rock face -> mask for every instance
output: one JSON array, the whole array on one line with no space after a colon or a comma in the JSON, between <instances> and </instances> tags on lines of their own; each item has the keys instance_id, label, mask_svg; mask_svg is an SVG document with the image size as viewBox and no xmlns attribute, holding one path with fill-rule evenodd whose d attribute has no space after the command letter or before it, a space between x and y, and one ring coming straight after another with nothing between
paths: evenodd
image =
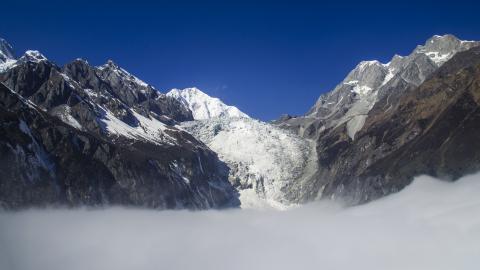
<instances>
[{"instance_id":1,"label":"rock face","mask_svg":"<svg viewBox=\"0 0 480 270\"><path fill-rule=\"evenodd\" d=\"M79 205L97 205L112 204L149 207L162 209L180 208L199 209L225 207L238 205L238 195L228 181L229 168L210 149L187 133L173 126L179 121L192 119L191 111L175 99L162 94L110 61L106 65L96 68L79 59L59 68L37 51L29 51L0 75L0 139L0 203L3 207L17 208L50 204Z\"/></svg>"},{"instance_id":2,"label":"rock face","mask_svg":"<svg viewBox=\"0 0 480 270\"><path fill-rule=\"evenodd\" d=\"M361 63L331 92L321 96L309 112L303 117L287 118L277 121L279 126L297 131L301 136L315 139L318 159L318 171L312 178L296 184L292 190L301 195L296 199L301 202L323 197L347 199L352 204L362 203L402 189L417 175L426 174L451 180L480 169L480 148L476 139L479 135L479 93L480 65L478 42L461 41L450 35L433 37L423 46L419 46L407 57L395 56L390 63L384 64L374 61Z\"/></svg>"},{"instance_id":3,"label":"rock face","mask_svg":"<svg viewBox=\"0 0 480 270\"><path fill-rule=\"evenodd\" d=\"M383 64L377 61L363 61L352 70L343 81L330 92L320 96L315 104L304 117L290 119L280 123L283 127L293 129L303 136L316 139L323 129L332 128L347 123L348 134L353 140L355 135L363 126L369 112L377 101L389 96L394 100L394 96L401 96L406 88L418 86L440 66L458 52L480 45L480 42L462 41L451 35L444 36L435 36L428 40L423 46L419 46L409 55L405 57L395 55L390 62Z\"/></svg>"},{"instance_id":4,"label":"rock face","mask_svg":"<svg viewBox=\"0 0 480 270\"><path fill-rule=\"evenodd\" d=\"M201 120L220 117L225 118L234 117L249 118L249 116L241 111L236 107L227 105L217 98L212 97L206 94L197 88L187 88L182 90L178 89L173 89L167 93L167 97L171 97L176 99L187 107L191 110L193 114L193 118L196 120Z\"/></svg>"}]
</instances>

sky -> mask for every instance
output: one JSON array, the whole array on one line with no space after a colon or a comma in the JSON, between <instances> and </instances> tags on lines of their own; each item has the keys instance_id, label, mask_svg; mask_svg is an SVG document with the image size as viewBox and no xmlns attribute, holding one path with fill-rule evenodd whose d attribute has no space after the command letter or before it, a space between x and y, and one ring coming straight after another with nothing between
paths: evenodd
<instances>
[{"instance_id":1,"label":"sky","mask_svg":"<svg viewBox=\"0 0 480 270\"><path fill-rule=\"evenodd\" d=\"M76 58L84 58L94 65L100 65L110 59L162 92L175 88L197 87L210 95L218 97L228 104L234 105L254 118L271 121L283 114L300 115L305 113L322 93L332 90L360 61L376 59L387 63L394 54L406 55L433 35L450 33L467 40L480 40L480 21L478 17L480 2L476 1L313 1L143 1L52 1L9 1L2 4L0 35L13 45L18 56L28 49L36 49L60 66Z\"/></svg>"}]
</instances>

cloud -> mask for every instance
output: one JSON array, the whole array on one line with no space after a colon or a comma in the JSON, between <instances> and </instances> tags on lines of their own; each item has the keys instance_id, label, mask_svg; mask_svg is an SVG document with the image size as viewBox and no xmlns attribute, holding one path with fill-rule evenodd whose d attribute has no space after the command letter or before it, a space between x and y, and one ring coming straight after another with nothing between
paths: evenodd
<instances>
[{"instance_id":1,"label":"cloud","mask_svg":"<svg viewBox=\"0 0 480 270\"><path fill-rule=\"evenodd\" d=\"M454 183L441 182L429 177L419 177L403 191L366 205L346 209L328 202L317 202L289 211L269 211L236 210L195 212L183 211L160 211L118 208L69 210L63 209L47 209L0 213L0 269L46 269L50 270L121 269L276 269L455 269L477 269L480 262L480 174L462 178Z\"/></svg>"}]
</instances>

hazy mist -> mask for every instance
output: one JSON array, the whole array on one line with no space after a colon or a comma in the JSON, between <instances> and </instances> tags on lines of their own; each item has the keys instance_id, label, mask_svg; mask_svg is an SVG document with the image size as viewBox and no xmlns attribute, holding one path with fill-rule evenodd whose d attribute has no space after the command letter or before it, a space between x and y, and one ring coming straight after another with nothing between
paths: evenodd
<instances>
[{"instance_id":1,"label":"hazy mist","mask_svg":"<svg viewBox=\"0 0 480 270\"><path fill-rule=\"evenodd\" d=\"M266 211L238 210L191 212L187 211L162 211L114 208L91 210L84 209L70 210L59 209L35 210L16 212L0 212L0 269L11 270L22 269L75 270L110 269L208 269L390 269L478 269L480 262L480 174L462 178L454 183L443 182L427 177L419 177L412 184L399 193L363 206L348 208L326 202L315 203L287 211Z\"/></svg>"}]
</instances>

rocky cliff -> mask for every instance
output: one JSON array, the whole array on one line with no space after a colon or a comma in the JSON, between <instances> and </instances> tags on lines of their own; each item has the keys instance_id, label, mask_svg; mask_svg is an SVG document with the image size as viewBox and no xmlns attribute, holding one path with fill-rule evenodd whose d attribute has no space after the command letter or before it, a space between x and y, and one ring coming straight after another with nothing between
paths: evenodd
<instances>
[{"instance_id":1,"label":"rocky cliff","mask_svg":"<svg viewBox=\"0 0 480 270\"><path fill-rule=\"evenodd\" d=\"M415 176L425 174L451 180L480 169L480 146L475 138L479 136L479 95L480 63L478 42L461 41L450 35L433 37L423 46L418 46L411 55L404 57L395 56L390 63L363 62L333 91L321 96L313 108L303 117L280 119L277 124L285 128L293 129L303 136L315 139L318 159L318 171L313 177L295 184L291 191L293 199L302 202L324 197L345 199L352 204L366 202L397 191L409 184Z\"/></svg>"},{"instance_id":2,"label":"rocky cliff","mask_svg":"<svg viewBox=\"0 0 480 270\"><path fill-rule=\"evenodd\" d=\"M76 60L60 68L36 51L29 51L13 62L0 75L0 139L0 205L9 208L55 204L76 206L81 205L103 205L107 204L137 206L165 209L180 208L199 209L224 207L238 205L237 194L228 181L228 168L210 149L187 133L173 126L177 121L192 120L191 111L176 100L161 93L110 61L102 67L93 67L83 60Z\"/></svg>"}]
</instances>

